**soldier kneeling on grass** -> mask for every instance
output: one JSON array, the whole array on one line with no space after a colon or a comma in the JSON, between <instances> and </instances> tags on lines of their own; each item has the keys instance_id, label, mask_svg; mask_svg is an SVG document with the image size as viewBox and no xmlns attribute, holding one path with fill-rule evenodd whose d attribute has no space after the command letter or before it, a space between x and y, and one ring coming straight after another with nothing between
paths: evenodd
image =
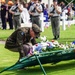
<instances>
[{"instance_id":1,"label":"soldier kneeling on grass","mask_svg":"<svg viewBox=\"0 0 75 75\"><path fill-rule=\"evenodd\" d=\"M36 39L34 38L38 38L40 35L41 30L40 29L38 26L39 25L34 24L33 23L32 28L24 27L19 28L10 35L7 39L5 44L5 48L15 52L19 52L20 56L19 59L21 59L23 57L27 56L30 51L30 49L32 46L32 45L36 44ZM29 45L29 43L30 43L30 44Z\"/></svg>"}]
</instances>

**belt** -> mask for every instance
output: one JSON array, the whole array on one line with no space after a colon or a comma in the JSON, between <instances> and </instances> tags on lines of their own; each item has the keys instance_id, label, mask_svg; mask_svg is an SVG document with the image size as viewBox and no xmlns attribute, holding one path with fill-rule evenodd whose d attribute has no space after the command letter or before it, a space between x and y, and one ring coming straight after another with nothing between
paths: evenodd
<instances>
[{"instance_id":1,"label":"belt","mask_svg":"<svg viewBox=\"0 0 75 75\"><path fill-rule=\"evenodd\" d=\"M19 15L14 15L14 17L21 16Z\"/></svg>"},{"instance_id":2,"label":"belt","mask_svg":"<svg viewBox=\"0 0 75 75\"><path fill-rule=\"evenodd\" d=\"M39 15L35 16L31 16L34 17L39 17Z\"/></svg>"},{"instance_id":3,"label":"belt","mask_svg":"<svg viewBox=\"0 0 75 75\"><path fill-rule=\"evenodd\" d=\"M56 18L60 16L58 16L53 16L50 18Z\"/></svg>"}]
</instances>

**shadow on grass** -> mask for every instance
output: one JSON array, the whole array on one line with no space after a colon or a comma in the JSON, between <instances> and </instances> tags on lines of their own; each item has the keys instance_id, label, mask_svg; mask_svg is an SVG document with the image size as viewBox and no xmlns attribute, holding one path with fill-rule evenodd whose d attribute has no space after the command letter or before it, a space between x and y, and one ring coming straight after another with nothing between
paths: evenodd
<instances>
[{"instance_id":1,"label":"shadow on grass","mask_svg":"<svg viewBox=\"0 0 75 75\"><path fill-rule=\"evenodd\" d=\"M0 75L42 75L43 74L42 71L39 66L37 67L28 67L27 69L23 69L22 71L22 69L18 70L6 71L5 71L2 73ZM0 66L0 71L3 70L3 66L2 69Z\"/></svg>"},{"instance_id":2,"label":"shadow on grass","mask_svg":"<svg viewBox=\"0 0 75 75\"><path fill-rule=\"evenodd\" d=\"M75 61L68 62L68 61L64 63L62 63L62 60L61 62L52 66L45 66L47 74L49 72L54 72L57 71L55 72L60 71L64 70L65 71L66 70L75 68Z\"/></svg>"},{"instance_id":3,"label":"shadow on grass","mask_svg":"<svg viewBox=\"0 0 75 75\"><path fill-rule=\"evenodd\" d=\"M51 64L47 64L43 65L44 69L45 69L46 73L50 75L50 73L54 73L53 72L57 73L59 71L65 71L70 69L71 71L74 67L75 70L75 60L73 61L68 61L64 63L62 62L52 65ZM34 67L30 67L25 70L20 70L10 71L6 71L1 74L0 75L43 75L43 73L39 66L32 66ZM1 70L5 67L0 67L0 71Z\"/></svg>"}]
</instances>

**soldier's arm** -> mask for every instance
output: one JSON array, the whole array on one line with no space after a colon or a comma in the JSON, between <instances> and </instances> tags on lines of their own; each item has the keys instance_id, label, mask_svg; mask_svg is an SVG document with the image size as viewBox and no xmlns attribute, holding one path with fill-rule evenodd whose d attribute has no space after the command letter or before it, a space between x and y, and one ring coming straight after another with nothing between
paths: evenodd
<instances>
[{"instance_id":1,"label":"soldier's arm","mask_svg":"<svg viewBox=\"0 0 75 75\"><path fill-rule=\"evenodd\" d=\"M38 6L35 6L36 10L40 13L42 12L42 9L43 11L41 4L39 9Z\"/></svg>"},{"instance_id":2,"label":"soldier's arm","mask_svg":"<svg viewBox=\"0 0 75 75\"><path fill-rule=\"evenodd\" d=\"M30 11L28 11L30 15L34 15L34 13L32 11L32 7L31 5L29 10Z\"/></svg>"},{"instance_id":3,"label":"soldier's arm","mask_svg":"<svg viewBox=\"0 0 75 75\"><path fill-rule=\"evenodd\" d=\"M13 16L15 13L16 12L12 11L13 6L12 6L9 11Z\"/></svg>"},{"instance_id":4,"label":"soldier's arm","mask_svg":"<svg viewBox=\"0 0 75 75\"><path fill-rule=\"evenodd\" d=\"M49 16L53 16L53 13L48 13Z\"/></svg>"},{"instance_id":5,"label":"soldier's arm","mask_svg":"<svg viewBox=\"0 0 75 75\"><path fill-rule=\"evenodd\" d=\"M62 10L61 12L61 7L59 6L55 6L55 9L58 14L61 14Z\"/></svg>"},{"instance_id":6,"label":"soldier's arm","mask_svg":"<svg viewBox=\"0 0 75 75\"><path fill-rule=\"evenodd\" d=\"M19 50L22 50L23 48L23 44L24 32L22 31L18 31L17 34L17 43L19 46Z\"/></svg>"},{"instance_id":7,"label":"soldier's arm","mask_svg":"<svg viewBox=\"0 0 75 75\"><path fill-rule=\"evenodd\" d=\"M20 12L22 12L22 8L23 10L22 5L18 5L18 8Z\"/></svg>"},{"instance_id":8,"label":"soldier's arm","mask_svg":"<svg viewBox=\"0 0 75 75\"><path fill-rule=\"evenodd\" d=\"M6 13L5 17L7 20L8 16L8 6L6 6Z\"/></svg>"},{"instance_id":9,"label":"soldier's arm","mask_svg":"<svg viewBox=\"0 0 75 75\"><path fill-rule=\"evenodd\" d=\"M34 37L31 41L32 45L38 44L37 43L35 38Z\"/></svg>"},{"instance_id":10,"label":"soldier's arm","mask_svg":"<svg viewBox=\"0 0 75 75\"><path fill-rule=\"evenodd\" d=\"M48 15L49 17L53 16L53 13L51 13L52 11L52 6L54 5L51 5Z\"/></svg>"}]
</instances>

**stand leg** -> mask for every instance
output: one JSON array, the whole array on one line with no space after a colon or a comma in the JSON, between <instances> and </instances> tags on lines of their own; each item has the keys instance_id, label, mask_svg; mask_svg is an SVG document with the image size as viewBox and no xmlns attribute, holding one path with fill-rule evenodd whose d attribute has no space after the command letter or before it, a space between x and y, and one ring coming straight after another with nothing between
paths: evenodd
<instances>
[{"instance_id":1,"label":"stand leg","mask_svg":"<svg viewBox=\"0 0 75 75\"><path fill-rule=\"evenodd\" d=\"M44 74L45 75L47 75L39 59L36 54L35 56L36 58Z\"/></svg>"}]
</instances>

